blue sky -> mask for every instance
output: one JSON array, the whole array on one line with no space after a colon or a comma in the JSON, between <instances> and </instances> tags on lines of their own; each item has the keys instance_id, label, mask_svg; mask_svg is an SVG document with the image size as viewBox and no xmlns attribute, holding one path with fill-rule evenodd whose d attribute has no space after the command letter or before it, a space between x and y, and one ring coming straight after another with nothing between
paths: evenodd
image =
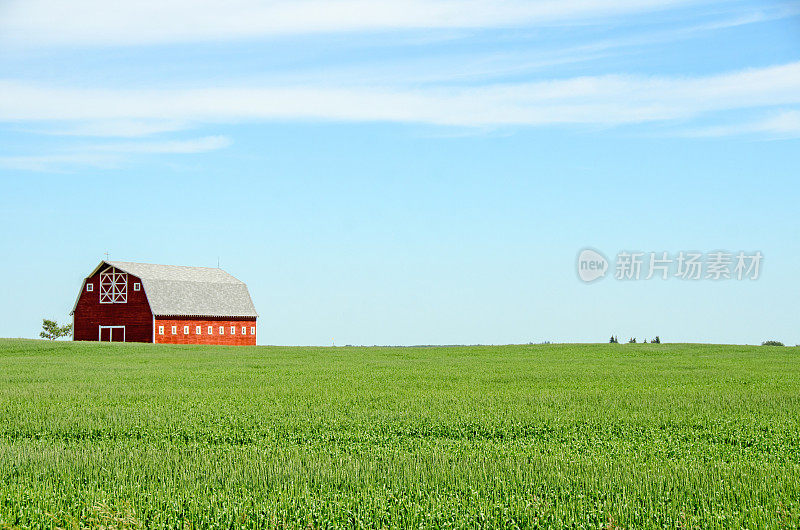
<instances>
[{"instance_id":1,"label":"blue sky","mask_svg":"<svg viewBox=\"0 0 800 530\"><path fill-rule=\"evenodd\" d=\"M260 316L260 344L444 344L605 341L612 332L622 338L660 335L665 341L755 343L770 339L799 344L800 179L800 7L796 2L623 0L539 2L463 0L195 1L122 2L29 0L0 2L0 168L4 261L0 265L0 336L36 337L42 317L67 319L82 278L109 252L112 259L189 265L222 267L248 283ZM619 251L761 251L765 257L756 281L615 280L613 275L588 285L576 277L576 256L585 247L597 248L613 261Z\"/></svg>"}]
</instances>

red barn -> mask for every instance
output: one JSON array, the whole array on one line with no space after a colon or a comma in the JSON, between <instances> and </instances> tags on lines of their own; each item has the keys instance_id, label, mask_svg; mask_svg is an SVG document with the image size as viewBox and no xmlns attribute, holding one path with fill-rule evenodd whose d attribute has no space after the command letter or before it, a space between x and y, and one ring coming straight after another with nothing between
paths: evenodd
<instances>
[{"instance_id":1,"label":"red barn","mask_svg":"<svg viewBox=\"0 0 800 530\"><path fill-rule=\"evenodd\" d=\"M72 311L75 341L145 342L183 344L255 345L257 313L245 284L221 269L110 261L102 261L84 281Z\"/></svg>"}]
</instances>

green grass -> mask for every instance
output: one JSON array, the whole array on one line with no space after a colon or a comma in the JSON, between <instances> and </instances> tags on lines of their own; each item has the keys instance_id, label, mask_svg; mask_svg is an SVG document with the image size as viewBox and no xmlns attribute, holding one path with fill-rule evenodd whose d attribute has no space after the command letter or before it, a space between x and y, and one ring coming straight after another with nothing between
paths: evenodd
<instances>
[{"instance_id":1,"label":"green grass","mask_svg":"<svg viewBox=\"0 0 800 530\"><path fill-rule=\"evenodd\" d=\"M761 528L800 527L800 348L658 344L405 348L244 348L75 343L0 340L0 527L380 527Z\"/></svg>"}]
</instances>

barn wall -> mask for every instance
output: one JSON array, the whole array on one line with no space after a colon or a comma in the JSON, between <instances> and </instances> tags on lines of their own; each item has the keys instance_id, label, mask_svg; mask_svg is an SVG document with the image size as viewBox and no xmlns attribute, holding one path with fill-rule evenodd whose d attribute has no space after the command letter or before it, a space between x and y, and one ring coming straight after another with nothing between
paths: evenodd
<instances>
[{"instance_id":1,"label":"barn wall","mask_svg":"<svg viewBox=\"0 0 800 530\"><path fill-rule=\"evenodd\" d=\"M241 319L232 319L200 317L195 318L189 317L155 317L155 342L167 344L241 345L256 345L256 334L251 334L251 327L257 327L255 318ZM213 334L208 335L208 326L213 326ZM189 326L189 334L184 333L184 326ZM196 326L201 326L201 333L197 335ZM159 333L161 325L165 328L163 335ZM241 327L246 327L246 335L241 333ZM224 326L224 334L219 333L220 326ZM172 335L172 326L176 326L176 333ZM230 330L231 326L235 327L235 333L231 334Z\"/></svg>"},{"instance_id":2,"label":"barn wall","mask_svg":"<svg viewBox=\"0 0 800 530\"><path fill-rule=\"evenodd\" d=\"M99 341L99 326L125 326L125 342L153 342L153 319L151 310L143 288L138 291L134 291L134 283L141 283L140 279L128 274L128 284L127 303L100 304L100 274L105 266L82 285L81 294L74 312L74 340ZM86 283L90 283L94 286L92 292L86 292Z\"/></svg>"}]
</instances>

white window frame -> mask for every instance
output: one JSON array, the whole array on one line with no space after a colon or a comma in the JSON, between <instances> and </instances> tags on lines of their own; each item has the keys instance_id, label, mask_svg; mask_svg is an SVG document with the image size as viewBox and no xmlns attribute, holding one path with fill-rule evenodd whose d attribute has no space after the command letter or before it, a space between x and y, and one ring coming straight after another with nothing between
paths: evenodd
<instances>
[{"instance_id":1,"label":"white window frame","mask_svg":"<svg viewBox=\"0 0 800 530\"><path fill-rule=\"evenodd\" d=\"M252 326L250 328L250 333L251 335L255 335L255 328L256 327Z\"/></svg>"},{"instance_id":2,"label":"white window frame","mask_svg":"<svg viewBox=\"0 0 800 530\"><path fill-rule=\"evenodd\" d=\"M188 326L184 326L184 330L183 333L184 335L188 335L189 333L189 326L187 325Z\"/></svg>"},{"instance_id":3,"label":"white window frame","mask_svg":"<svg viewBox=\"0 0 800 530\"><path fill-rule=\"evenodd\" d=\"M139 282L135 282L133 285L133 290L136 291L140 291L141 285Z\"/></svg>"},{"instance_id":4,"label":"white window frame","mask_svg":"<svg viewBox=\"0 0 800 530\"><path fill-rule=\"evenodd\" d=\"M213 326L208 326L208 333L209 335L213 335Z\"/></svg>"},{"instance_id":5,"label":"white window frame","mask_svg":"<svg viewBox=\"0 0 800 530\"><path fill-rule=\"evenodd\" d=\"M200 326L196 326L195 333L196 331L196 335L201 335L202 333L202 327Z\"/></svg>"},{"instance_id":6,"label":"white window frame","mask_svg":"<svg viewBox=\"0 0 800 530\"><path fill-rule=\"evenodd\" d=\"M113 267L107 267L100 275L100 298L99 303L104 304L123 303L127 303L127 294L128 274L120 271Z\"/></svg>"},{"instance_id":7,"label":"white window frame","mask_svg":"<svg viewBox=\"0 0 800 530\"><path fill-rule=\"evenodd\" d=\"M247 328L246 326L242 326L241 330L241 334L244 335L248 334L246 332Z\"/></svg>"},{"instance_id":8,"label":"white window frame","mask_svg":"<svg viewBox=\"0 0 800 530\"><path fill-rule=\"evenodd\" d=\"M91 283L87 283L86 286L86 291L89 292L93 292L93 284Z\"/></svg>"},{"instance_id":9,"label":"white window frame","mask_svg":"<svg viewBox=\"0 0 800 530\"><path fill-rule=\"evenodd\" d=\"M223 326L219 326L219 333L220 335L224 335L225 333L225 327Z\"/></svg>"},{"instance_id":10,"label":"white window frame","mask_svg":"<svg viewBox=\"0 0 800 530\"><path fill-rule=\"evenodd\" d=\"M171 333L172 335L176 335L177 333L177 327L178 326L175 325L171 326Z\"/></svg>"},{"instance_id":11,"label":"white window frame","mask_svg":"<svg viewBox=\"0 0 800 530\"><path fill-rule=\"evenodd\" d=\"M235 335L236 330L236 326L231 326L230 329L230 333L231 335Z\"/></svg>"},{"instance_id":12,"label":"white window frame","mask_svg":"<svg viewBox=\"0 0 800 530\"><path fill-rule=\"evenodd\" d=\"M159 333L159 335L164 335L164 326L160 326L158 327Z\"/></svg>"}]
</instances>

